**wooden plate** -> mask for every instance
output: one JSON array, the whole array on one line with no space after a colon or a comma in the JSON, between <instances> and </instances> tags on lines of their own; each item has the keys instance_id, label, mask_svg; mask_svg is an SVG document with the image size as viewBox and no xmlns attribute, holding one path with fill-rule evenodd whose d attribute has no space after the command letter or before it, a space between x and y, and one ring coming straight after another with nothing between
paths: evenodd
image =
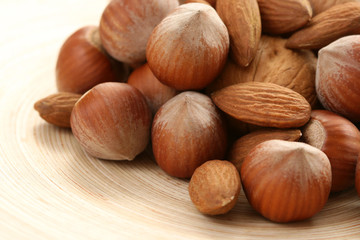
<instances>
[{"instance_id":1,"label":"wooden plate","mask_svg":"<svg viewBox=\"0 0 360 240\"><path fill-rule=\"evenodd\" d=\"M65 38L83 25L97 25L108 0L63 0L59 1L33 0L14 1L2 0L0 4L1 35L0 40L0 107L1 111L0 160L0 239L197 239L360 239L360 200L354 190L331 196L325 208L318 214L309 220L303 222L288 224L277 224L264 219L250 207L242 192L236 207L227 215L216 217L208 217L199 213L191 203L187 190L188 182L170 177L160 170L149 154L145 153L132 162L101 161L88 156L80 147L69 130L54 127L44 122L32 108L35 101L56 91L54 70L58 51Z\"/></svg>"}]
</instances>

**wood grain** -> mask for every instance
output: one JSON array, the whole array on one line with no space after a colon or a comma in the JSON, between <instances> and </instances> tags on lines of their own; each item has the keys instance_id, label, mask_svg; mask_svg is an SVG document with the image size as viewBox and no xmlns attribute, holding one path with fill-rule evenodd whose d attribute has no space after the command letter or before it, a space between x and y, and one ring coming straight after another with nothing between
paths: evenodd
<instances>
[{"instance_id":1,"label":"wood grain","mask_svg":"<svg viewBox=\"0 0 360 240\"><path fill-rule=\"evenodd\" d=\"M218 217L207 217L199 213L190 201L187 190L188 182L170 177L160 170L147 152L132 162L121 162L103 161L90 157L82 150L70 131L54 127L44 122L33 108L34 101L56 91L54 70L58 51L65 38L77 29L88 24L98 24L101 13L108 1L61 0L26 0L14 1L2 0L0 4L1 36L0 40L0 177L0 239L164 239L333 239L358 239L360 232L360 200L354 190L331 196L329 201L320 213L308 221L290 224L275 224L264 219L252 209L241 192L239 202L229 214Z\"/></svg>"}]
</instances>

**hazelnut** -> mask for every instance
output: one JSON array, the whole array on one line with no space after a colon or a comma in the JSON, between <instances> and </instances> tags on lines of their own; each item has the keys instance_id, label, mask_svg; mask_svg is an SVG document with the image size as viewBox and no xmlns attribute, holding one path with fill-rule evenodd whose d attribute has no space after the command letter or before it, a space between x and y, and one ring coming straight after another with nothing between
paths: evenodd
<instances>
[{"instance_id":1,"label":"hazelnut","mask_svg":"<svg viewBox=\"0 0 360 240\"><path fill-rule=\"evenodd\" d=\"M128 68L123 63L115 61L103 49L100 41L98 27L94 26L85 26L75 32L65 41L60 50L56 65L56 81L58 92L69 92L82 94L96 85L105 82L125 81L128 75Z\"/></svg>"},{"instance_id":2,"label":"hazelnut","mask_svg":"<svg viewBox=\"0 0 360 240\"><path fill-rule=\"evenodd\" d=\"M152 128L152 146L155 159L159 166L167 173L172 176L183 178L190 178L197 167L209 160L216 159L223 159L227 146L227 134L222 116L209 97L203 94L196 92L187 91L179 94L174 97L167 102L159 109L154 118Z\"/></svg>"},{"instance_id":3,"label":"hazelnut","mask_svg":"<svg viewBox=\"0 0 360 240\"><path fill-rule=\"evenodd\" d=\"M206 162L197 168L191 178L188 189L191 200L199 211L204 214L213 215L225 214L231 210L236 205L241 188L240 176L234 165L227 161L219 160L211 160Z\"/></svg>"},{"instance_id":4,"label":"hazelnut","mask_svg":"<svg viewBox=\"0 0 360 240\"><path fill-rule=\"evenodd\" d=\"M178 90L190 90L201 89L207 86L221 71L226 61L229 49L229 35L226 27L214 9L207 4L195 3L189 3L178 6L174 11L161 21L159 25L155 28L150 37L147 45L146 54L149 66L156 77L163 83Z\"/></svg>"},{"instance_id":5,"label":"hazelnut","mask_svg":"<svg viewBox=\"0 0 360 240\"><path fill-rule=\"evenodd\" d=\"M150 69L147 63L139 67L132 72L129 77L127 83L137 88L144 96L148 104L153 115L154 115L161 106L167 101L176 95L178 92L174 89L161 83L154 75Z\"/></svg>"},{"instance_id":6,"label":"hazelnut","mask_svg":"<svg viewBox=\"0 0 360 240\"><path fill-rule=\"evenodd\" d=\"M132 160L147 147L150 137L151 113L145 99L139 90L125 83L119 83L107 82L96 86L84 94L76 103L71 114L70 122L72 131L75 137L86 151L91 155L98 158L112 160Z\"/></svg>"},{"instance_id":7,"label":"hazelnut","mask_svg":"<svg viewBox=\"0 0 360 240\"><path fill-rule=\"evenodd\" d=\"M252 207L266 218L276 222L287 222L303 220L311 217L322 209L326 203L330 192L331 184L331 168L330 163L326 155L318 149L307 144L299 142L291 142L280 140L270 140L262 143L253 148L244 161L241 170L241 179L244 191L247 198Z\"/></svg>"},{"instance_id":8,"label":"hazelnut","mask_svg":"<svg viewBox=\"0 0 360 240\"><path fill-rule=\"evenodd\" d=\"M145 62L146 56L145 50L148 39L153 29L172 10L179 5L178 0L163 0L159 1L147 0L111 0L102 14L99 27L101 40L106 51L113 57L118 60L129 64L132 66L138 66L144 62Z\"/></svg>"},{"instance_id":9,"label":"hazelnut","mask_svg":"<svg viewBox=\"0 0 360 240\"><path fill-rule=\"evenodd\" d=\"M358 156L360 152L360 133L356 126L348 120L336 114L326 110L313 110L311 114L311 118L308 124L302 130L303 134L302 141L311 145L319 149L325 153L330 160L332 171L332 186L331 190L332 192L344 190L353 186L355 177L355 170Z\"/></svg>"},{"instance_id":10,"label":"hazelnut","mask_svg":"<svg viewBox=\"0 0 360 240\"><path fill-rule=\"evenodd\" d=\"M360 122L360 106L359 108L360 94L360 35L352 35L339 39L320 50L319 52L316 76L316 90L319 100L326 109L341 115L354 122Z\"/></svg>"}]
</instances>

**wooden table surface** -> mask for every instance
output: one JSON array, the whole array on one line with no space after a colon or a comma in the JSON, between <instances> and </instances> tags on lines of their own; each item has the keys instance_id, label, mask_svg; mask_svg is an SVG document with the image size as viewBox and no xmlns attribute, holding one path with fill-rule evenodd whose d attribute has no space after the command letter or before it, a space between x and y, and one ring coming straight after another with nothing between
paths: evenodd
<instances>
[{"instance_id":1,"label":"wooden table surface","mask_svg":"<svg viewBox=\"0 0 360 240\"><path fill-rule=\"evenodd\" d=\"M32 108L35 101L56 91L54 70L57 56L61 44L73 32L84 25L97 25L108 0L21 0L17 1L1 0L0 5L0 131L0 239L183 239L360 239L360 199L353 190L331 196L324 209L314 217L306 221L289 224L277 224L264 219L251 208L242 191L238 204L228 215L214 217L208 217L199 213L191 203L187 190L188 181L170 177L160 170L148 154L143 154L132 162L123 162L101 161L87 155L80 147L69 130L60 129L45 123Z\"/></svg>"}]
</instances>

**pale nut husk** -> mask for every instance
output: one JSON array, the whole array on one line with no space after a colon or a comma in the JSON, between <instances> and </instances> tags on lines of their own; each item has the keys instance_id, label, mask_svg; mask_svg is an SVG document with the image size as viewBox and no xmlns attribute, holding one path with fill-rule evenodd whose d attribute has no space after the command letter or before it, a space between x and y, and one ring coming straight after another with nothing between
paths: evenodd
<instances>
[{"instance_id":1,"label":"pale nut husk","mask_svg":"<svg viewBox=\"0 0 360 240\"><path fill-rule=\"evenodd\" d=\"M355 34L360 34L360 2L349 2L342 4L336 5L315 16L306 27L294 33L288 40L285 47L296 49L321 49L334 41L342 37Z\"/></svg>"},{"instance_id":2,"label":"pale nut husk","mask_svg":"<svg viewBox=\"0 0 360 240\"><path fill-rule=\"evenodd\" d=\"M261 18L258 4L256 0L217 0L216 5L216 10L228 29L230 37L230 48L231 56L237 64L245 67L249 65L254 58L260 41L261 33Z\"/></svg>"},{"instance_id":3,"label":"pale nut husk","mask_svg":"<svg viewBox=\"0 0 360 240\"><path fill-rule=\"evenodd\" d=\"M312 8L310 2L307 0L258 0L260 11L262 23L262 31L266 33L273 34L282 34L292 32L306 25L310 20L312 16Z\"/></svg>"},{"instance_id":4,"label":"pale nut husk","mask_svg":"<svg viewBox=\"0 0 360 240\"><path fill-rule=\"evenodd\" d=\"M246 68L240 66L231 60L228 60L223 70L216 80L207 87L207 92L210 93L231 85L244 82L265 82L274 83L291 89L300 94L313 106L315 106L317 102L315 87L315 81L317 58L310 50L293 50L285 48L286 40L278 37L272 37L263 35L255 58L251 64Z\"/></svg>"},{"instance_id":5,"label":"pale nut husk","mask_svg":"<svg viewBox=\"0 0 360 240\"><path fill-rule=\"evenodd\" d=\"M187 3L179 6L160 23L153 31L148 42L146 52L147 60L150 68L156 77L164 84L179 90L198 90L205 87L216 78L222 69L227 59L229 48L229 35L226 27L214 9L210 6L206 4L196 3Z\"/></svg>"}]
</instances>

